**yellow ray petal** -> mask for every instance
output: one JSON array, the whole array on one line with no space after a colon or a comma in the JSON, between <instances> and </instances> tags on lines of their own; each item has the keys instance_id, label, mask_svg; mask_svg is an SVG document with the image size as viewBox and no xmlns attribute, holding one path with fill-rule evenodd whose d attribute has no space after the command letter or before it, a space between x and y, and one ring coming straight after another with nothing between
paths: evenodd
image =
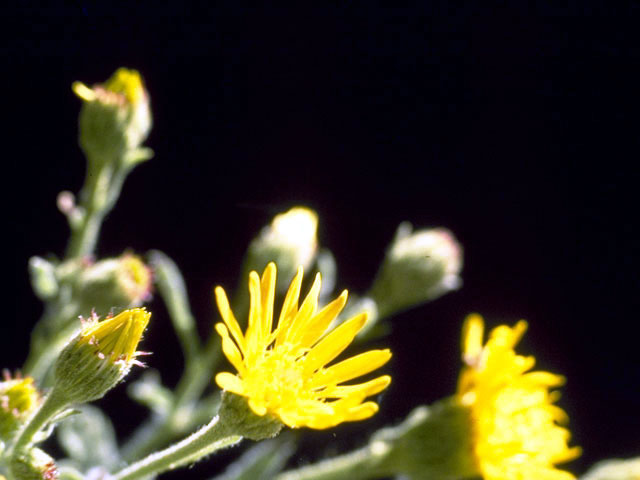
<instances>
[{"instance_id":1,"label":"yellow ray petal","mask_svg":"<svg viewBox=\"0 0 640 480\"><path fill-rule=\"evenodd\" d=\"M477 314L470 314L465 319L462 330L462 343L463 361L468 365L476 365L480 357L482 350L482 342L484 334L484 322L481 316Z\"/></svg>"},{"instance_id":2,"label":"yellow ray petal","mask_svg":"<svg viewBox=\"0 0 640 480\"><path fill-rule=\"evenodd\" d=\"M249 281L250 303L248 324L246 329L245 336L247 347L247 357L257 354L262 348L260 340L261 326L261 310L260 278L254 270L249 275Z\"/></svg>"},{"instance_id":3,"label":"yellow ray petal","mask_svg":"<svg viewBox=\"0 0 640 480\"><path fill-rule=\"evenodd\" d=\"M123 326L121 327L122 333L118 337L115 345L111 353L116 357L122 355L126 350L126 344L131 335L132 325L133 327L133 321L131 315L123 322Z\"/></svg>"},{"instance_id":4,"label":"yellow ray petal","mask_svg":"<svg viewBox=\"0 0 640 480\"><path fill-rule=\"evenodd\" d=\"M224 353L227 358L241 375L245 374L246 370L241 355L236 346L229 336L228 328L222 323L217 323L215 327L222 340L222 348Z\"/></svg>"},{"instance_id":5,"label":"yellow ray petal","mask_svg":"<svg viewBox=\"0 0 640 480\"><path fill-rule=\"evenodd\" d=\"M260 336L263 342L270 336L273 322L273 312L275 295L276 271L276 265L271 261L267 266L263 274L261 281L261 311L262 317L261 334Z\"/></svg>"},{"instance_id":6,"label":"yellow ray petal","mask_svg":"<svg viewBox=\"0 0 640 480\"><path fill-rule=\"evenodd\" d=\"M215 378L216 382L220 388L225 390L239 395L245 394L242 380L235 375L227 372L222 372L217 374Z\"/></svg>"},{"instance_id":7,"label":"yellow ray petal","mask_svg":"<svg viewBox=\"0 0 640 480\"><path fill-rule=\"evenodd\" d=\"M303 268L300 266L286 294L285 298L279 318L276 333L276 345L282 344L286 336L289 327L298 310L298 302L303 276Z\"/></svg>"},{"instance_id":8,"label":"yellow ray petal","mask_svg":"<svg viewBox=\"0 0 640 480\"><path fill-rule=\"evenodd\" d=\"M357 421L366 419L374 415L379 409L378 405L374 402L366 402L355 407L350 408L346 417L345 416L345 421Z\"/></svg>"},{"instance_id":9,"label":"yellow ray petal","mask_svg":"<svg viewBox=\"0 0 640 480\"><path fill-rule=\"evenodd\" d=\"M324 386L337 384L366 374L378 368L386 363L391 357L391 352L387 349L382 350L372 350L355 356L338 363L324 370L317 372L310 384L310 388L316 388Z\"/></svg>"},{"instance_id":10,"label":"yellow ray petal","mask_svg":"<svg viewBox=\"0 0 640 480\"><path fill-rule=\"evenodd\" d=\"M217 305L223 320L230 332L243 355L245 354L245 342L244 337L237 321L231 309L225 292L223 288L218 286L214 291Z\"/></svg>"},{"instance_id":11,"label":"yellow ray petal","mask_svg":"<svg viewBox=\"0 0 640 480\"><path fill-rule=\"evenodd\" d=\"M321 275L318 273L310 290L300 307L295 317L290 325L284 341L294 343L296 338L305 330L309 322L316 311L317 307L318 297L321 285Z\"/></svg>"},{"instance_id":12,"label":"yellow ray petal","mask_svg":"<svg viewBox=\"0 0 640 480\"><path fill-rule=\"evenodd\" d=\"M554 387L564 385L565 381L565 377L559 375L544 371L535 371L523 375L523 379L528 382L543 386L550 387Z\"/></svg>"},{"instance_id":13,"label":"yellow ray petal","mask_svg":"<svg viewBox=\"0 0 640 480\"><path fill-rule=\"evenodd\" d=\"M72 89L75 94L83 100L88 101L94 101L97 97L96 93L91 89L81 82L77 81L72 83Z\"/></svg>"},{"instance_id":14,"label":"yellow ray petal","mask_svg":"<svg viewBox=\"0 0 640 480\"><path fill-rule=\"evenodd\" d=\"M305 328L298 332L298 335L293 340L303 348L307 348L313 345L325 332L331 323L343 309L346 303L348 295L347 290L344 290L339 297L328 304L310 320Z\"/></svg>"},{"instance_id":15,"label":"yellow ray petal","mask_svg":"<svg viewBox=\"0 0 640 480\"><path fill-rule=\"evenodd\" d=\"M259 401L256 399L252 397L248 398L248 403L252 411L258 415L261 416L265 415L267 413L267 409L263 402Z\"/></svg>"},{"instance_id":16,"label":"yellow ray petal","mask_svg":"<svg viewBox=\"0 0 640 480\"><path fill-rule=\"evenodd\" d=\"M391 383L391 376L385 375L361 384L351 385L331 386L319 392L319 398L343 398L351 396L357 396L361 398L365 398L378 393L385 389Z\"/></svg>"},{"instance_id":17,"label":"yellow ray petal","mask_svg":"<svg viewBox=\"0 0 640 480\"><path fill-rule=\"evenodd\" d=\"M331 332L314 346L305 357L304 364L305 372L310 373L325 365L335 358L351 343L355 336L362 328L365 324L367 319L367 314L364 312L346 321Z\"/></svg>"}]
</instances>

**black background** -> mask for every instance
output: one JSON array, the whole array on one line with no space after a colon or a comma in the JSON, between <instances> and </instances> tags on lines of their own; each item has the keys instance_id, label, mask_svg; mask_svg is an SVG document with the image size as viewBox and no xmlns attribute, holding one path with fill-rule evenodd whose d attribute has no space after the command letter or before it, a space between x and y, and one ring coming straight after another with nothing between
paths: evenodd
<instances>
[{"instance_id":1,"label":"black background","mask_svg":"<svg viewBox=\"0 0 640 480\"><path fill-rule=\"evenodd\" d=\"M408 220L418 227L443 225L453 230L465 248L464 288L433 303L397 316L388 341L395 354L389 369L394 378L377 418L366 424L307 435L309 450L361 444L370 430L403 417L415 406L453 393L459 366L459 329L464 316L473 310L484 314L489 326L525 318L531 324L520 351L537 355L539 367L568 376L560 405L569 412L574 440L585 452L570 468L579 473L599 458L640 455L640 368L636 302L638 285L637 149L640 51L635 35L640 4L634 1L601 8L575 1L575 6L523 8L518 2L495 8L456 7L442 1L405 9L346 3L344 7L308 9L240 9L229 3L208 7L183 6L181 2L144 6L106 6L93 2L75 2L62 7L21 7L4 15L14 34L7 48L4 145L4 234L13 269L4 271L15 291L7 293L3 323L2 366L19 368L27 352L28 334L42 310L30 290L25 266L31 254L62 253L68 233L64 219L55 209L55 197L61 189L79 190L84 176L84 160L75 140L79 101L69 89L75 79L90 84L106 80L119 65L141 70L151 96L155 125L147 143L157 155L129 176L119 204L105 223L99 254L116 255L129 246L140 253L155 247L171 255L184 271L201 333L208 334L215 316L210 289L217 283L233 288L247 241L276 213L301 202L320 214L319 240L339 259L339 286L362 292L368 287L399 221ZM175 382L182 367L164 308L158 300L144 348L155 351L148 363L161 370L167 385ZM122 435L138 423L145 410L127 403L122 385L100 404L119 414ZM167 478L202 478L219 468L211 461Z\"/></svg>"}]
</instances>

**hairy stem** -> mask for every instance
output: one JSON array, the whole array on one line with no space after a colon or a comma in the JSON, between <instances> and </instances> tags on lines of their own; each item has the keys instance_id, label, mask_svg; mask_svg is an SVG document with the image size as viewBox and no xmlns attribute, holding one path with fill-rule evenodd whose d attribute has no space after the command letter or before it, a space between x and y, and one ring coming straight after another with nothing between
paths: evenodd
<instances>
[{"instance_id":1,"label":"hairy stem","mask_svg":"<svg viewBox=\"0 0 640 480\"><path fill-rule=\"evenodd\" d=\"M232 446L240 442L243 437L230 433L225 425L219 421L219 417L215 417L211 422L187 438L164 450L152 454L114 474L112 480L136 480L180 467L194 462L220 449Z\"/></svg>"}]
</instances>

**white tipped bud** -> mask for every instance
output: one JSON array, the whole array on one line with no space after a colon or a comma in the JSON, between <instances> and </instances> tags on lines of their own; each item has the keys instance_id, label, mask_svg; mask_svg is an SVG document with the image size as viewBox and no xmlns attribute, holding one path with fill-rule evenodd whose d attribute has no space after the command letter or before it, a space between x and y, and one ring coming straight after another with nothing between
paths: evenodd
<instances>
[{"instance_id":1,"label":"white tipped bud","mask_svg":"<svg viewBox=\"0 0 640 480\"><path fill-rule=\"evenodd\" d=\"M452 290L459 288L461 281L459 274L462 267L462 248L450 231L443 228L424 229L413 232L410 224L401 224L395 239L389 247L380 271L371 290L371 297L377 302L381 317L432 300Z\"/></svg>"},{"instance_id":2,"label":"white tipped bud","mask_svg":"<svg viewBox=\"0 0 640 480\"><path fill-rule=\"evenodd\" d=\"M270 224L263 229L257 238L253 240L249 247L246 270L262 271L269 262L274 261L278 266L278 272L279 284L286 284L294 276L298 266L302 265L305 269L309 268L315 260L317 253L317 236L318 219L317 215L313 210L302 207L294 207L288 211L275 216Z\"/></svg>"},{"instance_id":3,"label":"white tipped bud","mask_svg":"<svg viewBox=\"0 0 640 480\"><path fill-rule=\"evenodd\" d=\"M619 459L614 459L603 461L598 463L592 468L581 478L584 480L635 480L640 479L640 457L631 458L623 460Z\"/></svg>"}]
</instances>

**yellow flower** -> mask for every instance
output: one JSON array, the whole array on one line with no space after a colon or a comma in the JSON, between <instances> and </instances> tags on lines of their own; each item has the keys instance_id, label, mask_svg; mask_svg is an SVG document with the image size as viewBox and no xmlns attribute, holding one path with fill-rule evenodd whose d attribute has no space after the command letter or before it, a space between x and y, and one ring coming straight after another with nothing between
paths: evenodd
<instances>
[{"instance_id":1,"label":"yellow flower","mask_svg":"<svg viewBox=\"0 0 640 480\"><path fill-rule=\"evenodd\" d=\"M126 310L115 316L99 322L95 313L90 320L85 322L76 336L71 339L58 358L55 367L55 382L52 395L56 394L67 403L83 403L100 398L109 390L119 383L128 373L133 365L144 365L135 358L146 353L135 351L152 314L142 308Z\"/></svg>"},{"instance_id":2,"label":"yellow flower","mask_svg":"<svg viewBox=\"0 0 640 480\"><path fill-rule=\"evenodd\" d=\"M107 90L121 94L125 96L129 103L135 104L141 101L146 95L144 87L140 73L136 70L124 68L119 68L105 84Z\"/></svg>"},{"instance_id":3,"label":"yellow flower","mask_svg":"<svg viewBox=\"0 0 640 480\"><path fill-rule=\"evenodd\" d=\"M34 380L32 377L20 378L19 376L14 379L5 371L5 381L0 382L0 408L6 412L19 416L30 413L36 407L40 400L39 392L33 384Z\"/></svg>"},{"instance_id":4,"label":"yellow flower","mask_svg":"<svg viewBox=\"0 0 640 480\"><path fill-rule=\"evenodd\" d=\"M132 105L136 105L145 99L146 93L141 76L138 71L124 68L119 68L102 86L98 85L92 89L83 83L78 81L74 82L72 86L74 93L84 101L91 102L101 98L106 100L110 98L114 103L118 102L118 96L122 96L121 99ZM109 93L118 95L108 96Z\"/></svg>"},{"instance_id":5,"label":"yellow flower","mask_svg":"<svg viewBox=\"0 0 640 480\"><path fill-rule=\"evenodd\" d=\"M319 273L304 301L298 306L303 273L301 266L287 291L276 329L272 329L275 290L276 266L270 262L261 277L253 270L249 276L250 308L247 330L243 334L231 310L224 290L220 286L215 289L217 304L224 322L215 326L222 339L224 353L239 374L223 372L216 375L216 382L221 388L247 398L251 411L261 416L269 413L291 427L329 428L343 422L363 420L377 413L378 404L364 399L387 388L392 378L385 375L363 383L348 385L341 384L369 373L386 363L392 357L389 350L371 350L327 367L350 343L366 322L366 313L362 313L346 321L325 335L329 326L346 304L347 290L318 312L317 303L321 282Z\"/></svg>"},{"instance_id":6,"label":"yellow flower","mask_svg":"<svg viewBox=\"0 0 640 480\"><path fill-rule=\"evenodd\" d=\"M555 464L568 461L580 455L580 448L567 446L570 435L569 431L557 425L568 421L566 413L553 403L559 396L557 392L549 392L550 388L557 387L565 383L562 376L542 371L528 371L534 366L535 358L516 355L514 348L528 327L526 321L520 321L513 328L502 324L491 331L488 341L483 345L484 322L481 316L474 314L467 316L463 329L463 359L466 365L460 375L458 393L463 404L469 406L473 424L472 433L475 459L485 480L519 479L526 480L567 480L575 478L572 474L555 468Z\"/></svg>"},{"instance_id":7,"label":"yellow flower","mask_svg":"<svg viewBox=\"0 0 640 480\"><path fill-rule=\"evenodd\" d=\"M34 385L34 379L31 377L22 378L19 376L13 379L7 370L3 371L4 381L0 381L0 439L7 439L15 432L24 420L30 416L40 403L41 399L40 394Z\"/></svg>"},{"instance_id":8,"label":"yellow flower","mask_svg":"<svg viewBox=\"0 0 640 480\"><path fill-rule=\"evenodd\" d=\"M123 290L126 292L131 304L138 305L143 301L149 299L151 295L152 277L152 272L150 268L144 264L140 257L136 255L126 253L119 258L117 273L118 282Z\"/></svg>"},{"instance_id":9,"label":"yellow flower","mask_svg":"<svg viewBox=\"0 0 640 480\"><path fill-rule=\"evenodd\" d=\"M99 358L107 358L112 362L123 361L127 364L135 362L134 358L140 353L135 351L152 314L143 308L137 308L124 311L114 317L86 325L81 331L76 348L86 344L93 345Z\"/></svg>"}]
</instances>

